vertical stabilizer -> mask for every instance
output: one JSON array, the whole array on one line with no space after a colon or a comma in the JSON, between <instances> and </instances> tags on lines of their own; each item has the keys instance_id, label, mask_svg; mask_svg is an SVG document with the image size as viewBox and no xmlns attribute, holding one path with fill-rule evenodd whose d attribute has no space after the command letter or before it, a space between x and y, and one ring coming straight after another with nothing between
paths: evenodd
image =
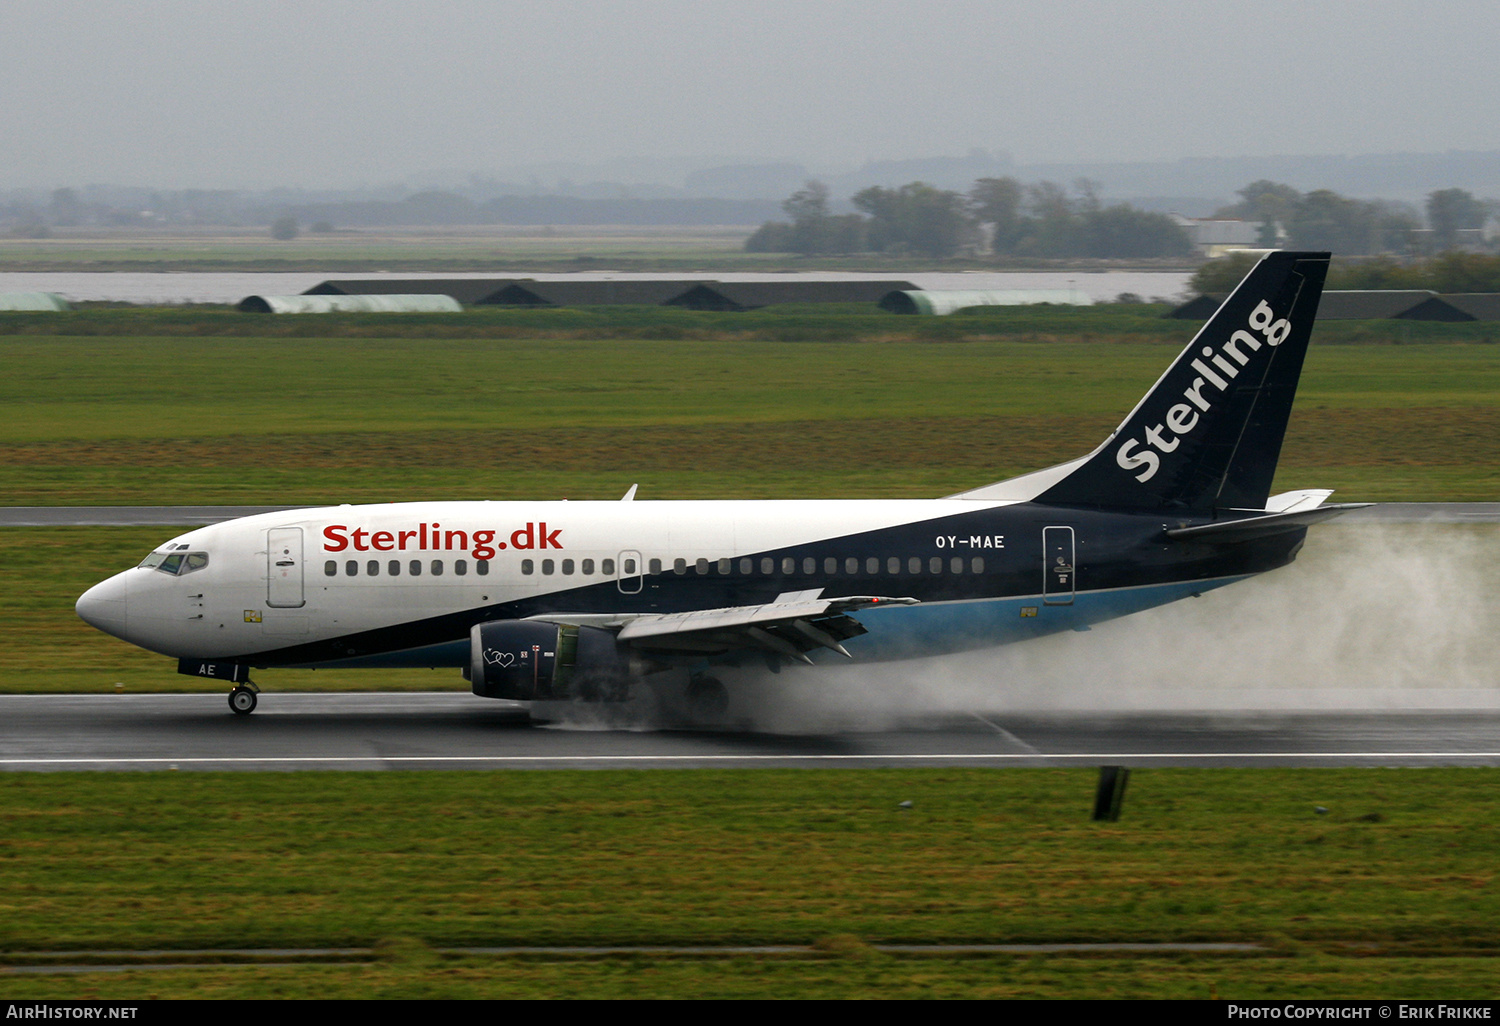
<instances>
[{"instance_id":1,"label":"vertical stabilizer","mask_svg":"<svg viewBox=\"0 0 1500 1026\"><path fill-rule=\"evenodd\" d=\"M1271 252L1261 259L1106 443L1033 498L1035 502L1125 509L1206 511L1221 508L1262 509L1268 497L1329 262L1329 253Z\"/></svg>"}]
</instances>

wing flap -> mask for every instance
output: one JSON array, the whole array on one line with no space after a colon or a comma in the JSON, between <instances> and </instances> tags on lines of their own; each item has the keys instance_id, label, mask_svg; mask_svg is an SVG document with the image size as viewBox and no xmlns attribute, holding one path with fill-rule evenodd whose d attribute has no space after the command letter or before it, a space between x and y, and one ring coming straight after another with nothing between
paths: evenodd
<instances>
[{"instance_id":1,"label":"wing flap","mask_svg":"<svg viewBox=\"0 0 1500 1026\"><path fill-rule=\"evenodd\" d=\"M647 614L636 617L622 627L619 633L620 641L637 642L669 635L760 626L803 619L809 621L832 614L840 614L881 604L915 604L917 599L879 596L854 596L822 598L819 590L784 593L771 602L753 606L737 606L663 614Z\"/></svg>"},{"instance_id":2,"label":"wing flap","mask_svg":"<svg viewBox=\"0 0 1500 1026\"><path fill-rule=\"evenodd\" d=\"M647 614L635 617L619 629L618 640L638 648L710 654L745 649L758 650L810 662L805 653L821 647L849 656L841 642L867 632L865 627L846 613L882 605L911 605L919 600L907 597L867 596L822 597L820 590L784 593L770 603L663 614Z\"/></svg>"}]
</instances>

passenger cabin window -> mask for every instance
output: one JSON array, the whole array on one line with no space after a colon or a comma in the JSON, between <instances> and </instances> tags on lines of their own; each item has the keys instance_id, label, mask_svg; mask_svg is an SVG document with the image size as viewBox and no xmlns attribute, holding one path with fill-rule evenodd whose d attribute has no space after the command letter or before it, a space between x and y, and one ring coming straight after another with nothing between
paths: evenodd
<instances>
[{"instance_id":1,"label":"passenger cabin window","mask_svg":"<svg viewBox=\"0 0 1500 1026\"><path fill-rule=\"evenodd\" d=\"M661 574L663 567L662 560L658 558L652 558L649 563L649 569L651 574Z\"/></svg>"},{"instance_id":2,"label":"passenger cabin window","mask_svg":"<svg viewBox=\"0 0 1500 1026\"><path fill-rule=\"evenodd\" d=\"M521 573L524 575L532 575L535 571L535 565L533 560L529 559L523 559L521 563Z\"/></svg>"},{"instance_id":3,"label":"passenger cabin window","mask_svg":"<svg viewBox=\"0 0 1500 1026\"><path fill-rule=\"evenodd\" d=\"M479 576L488 576L490 564L489 560L476 560L476 571Z\"/></svg>"}]
</instances>

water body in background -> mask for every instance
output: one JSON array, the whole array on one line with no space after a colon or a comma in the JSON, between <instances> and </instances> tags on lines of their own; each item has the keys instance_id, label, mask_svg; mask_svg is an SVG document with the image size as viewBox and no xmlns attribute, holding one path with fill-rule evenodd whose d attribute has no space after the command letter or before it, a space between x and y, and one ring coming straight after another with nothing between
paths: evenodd
<instances>
[{"instance_id":1,"label":"water body in background","mask_svg":"<svg viewBox=\"0 0 1500 1026\"><path fill-rule=\"evenodd\" d=\"M1175 301L1184 297L1190 272L1060 272L870 273L823 272L763 273L594 272L569 274L415 273L328 272L324 273L182 272L0 272L0 292L54 292L72 301L120 301L143 304L236 303L250 295L297 295L327 279L531 278L540 281L654 280L789 281L890 280L911 282L926 290L981 289L1079 289L1097 302L1114 300L1121 293L1132 293L1148 301L1157 297Z\"/></svg>"}]
</instances>

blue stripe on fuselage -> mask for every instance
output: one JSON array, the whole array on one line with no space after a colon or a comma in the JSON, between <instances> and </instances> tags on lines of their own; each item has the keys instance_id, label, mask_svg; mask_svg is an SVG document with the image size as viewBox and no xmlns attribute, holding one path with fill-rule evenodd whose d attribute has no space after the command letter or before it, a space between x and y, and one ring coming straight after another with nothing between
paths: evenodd
<instances>
[{"instance_id":1,"label":"blue stripe on fuselage","mask_svg":"<svg viewBox=\"0 0 1500 1026\"><path fill-rule=\"evenodd\" d=\"M1093 624L1163 605L1243 580L1251 574L1216 579L1140 586L1077 593L1069 605L1046 605L1041 595L872 608L853 614L870 632L843 642L857 660L874 661L916 658L995 646L1063 631L1084 629ZM820 654L824 661L838 660L825 651Z\"/></svg>"}]
</instances>

